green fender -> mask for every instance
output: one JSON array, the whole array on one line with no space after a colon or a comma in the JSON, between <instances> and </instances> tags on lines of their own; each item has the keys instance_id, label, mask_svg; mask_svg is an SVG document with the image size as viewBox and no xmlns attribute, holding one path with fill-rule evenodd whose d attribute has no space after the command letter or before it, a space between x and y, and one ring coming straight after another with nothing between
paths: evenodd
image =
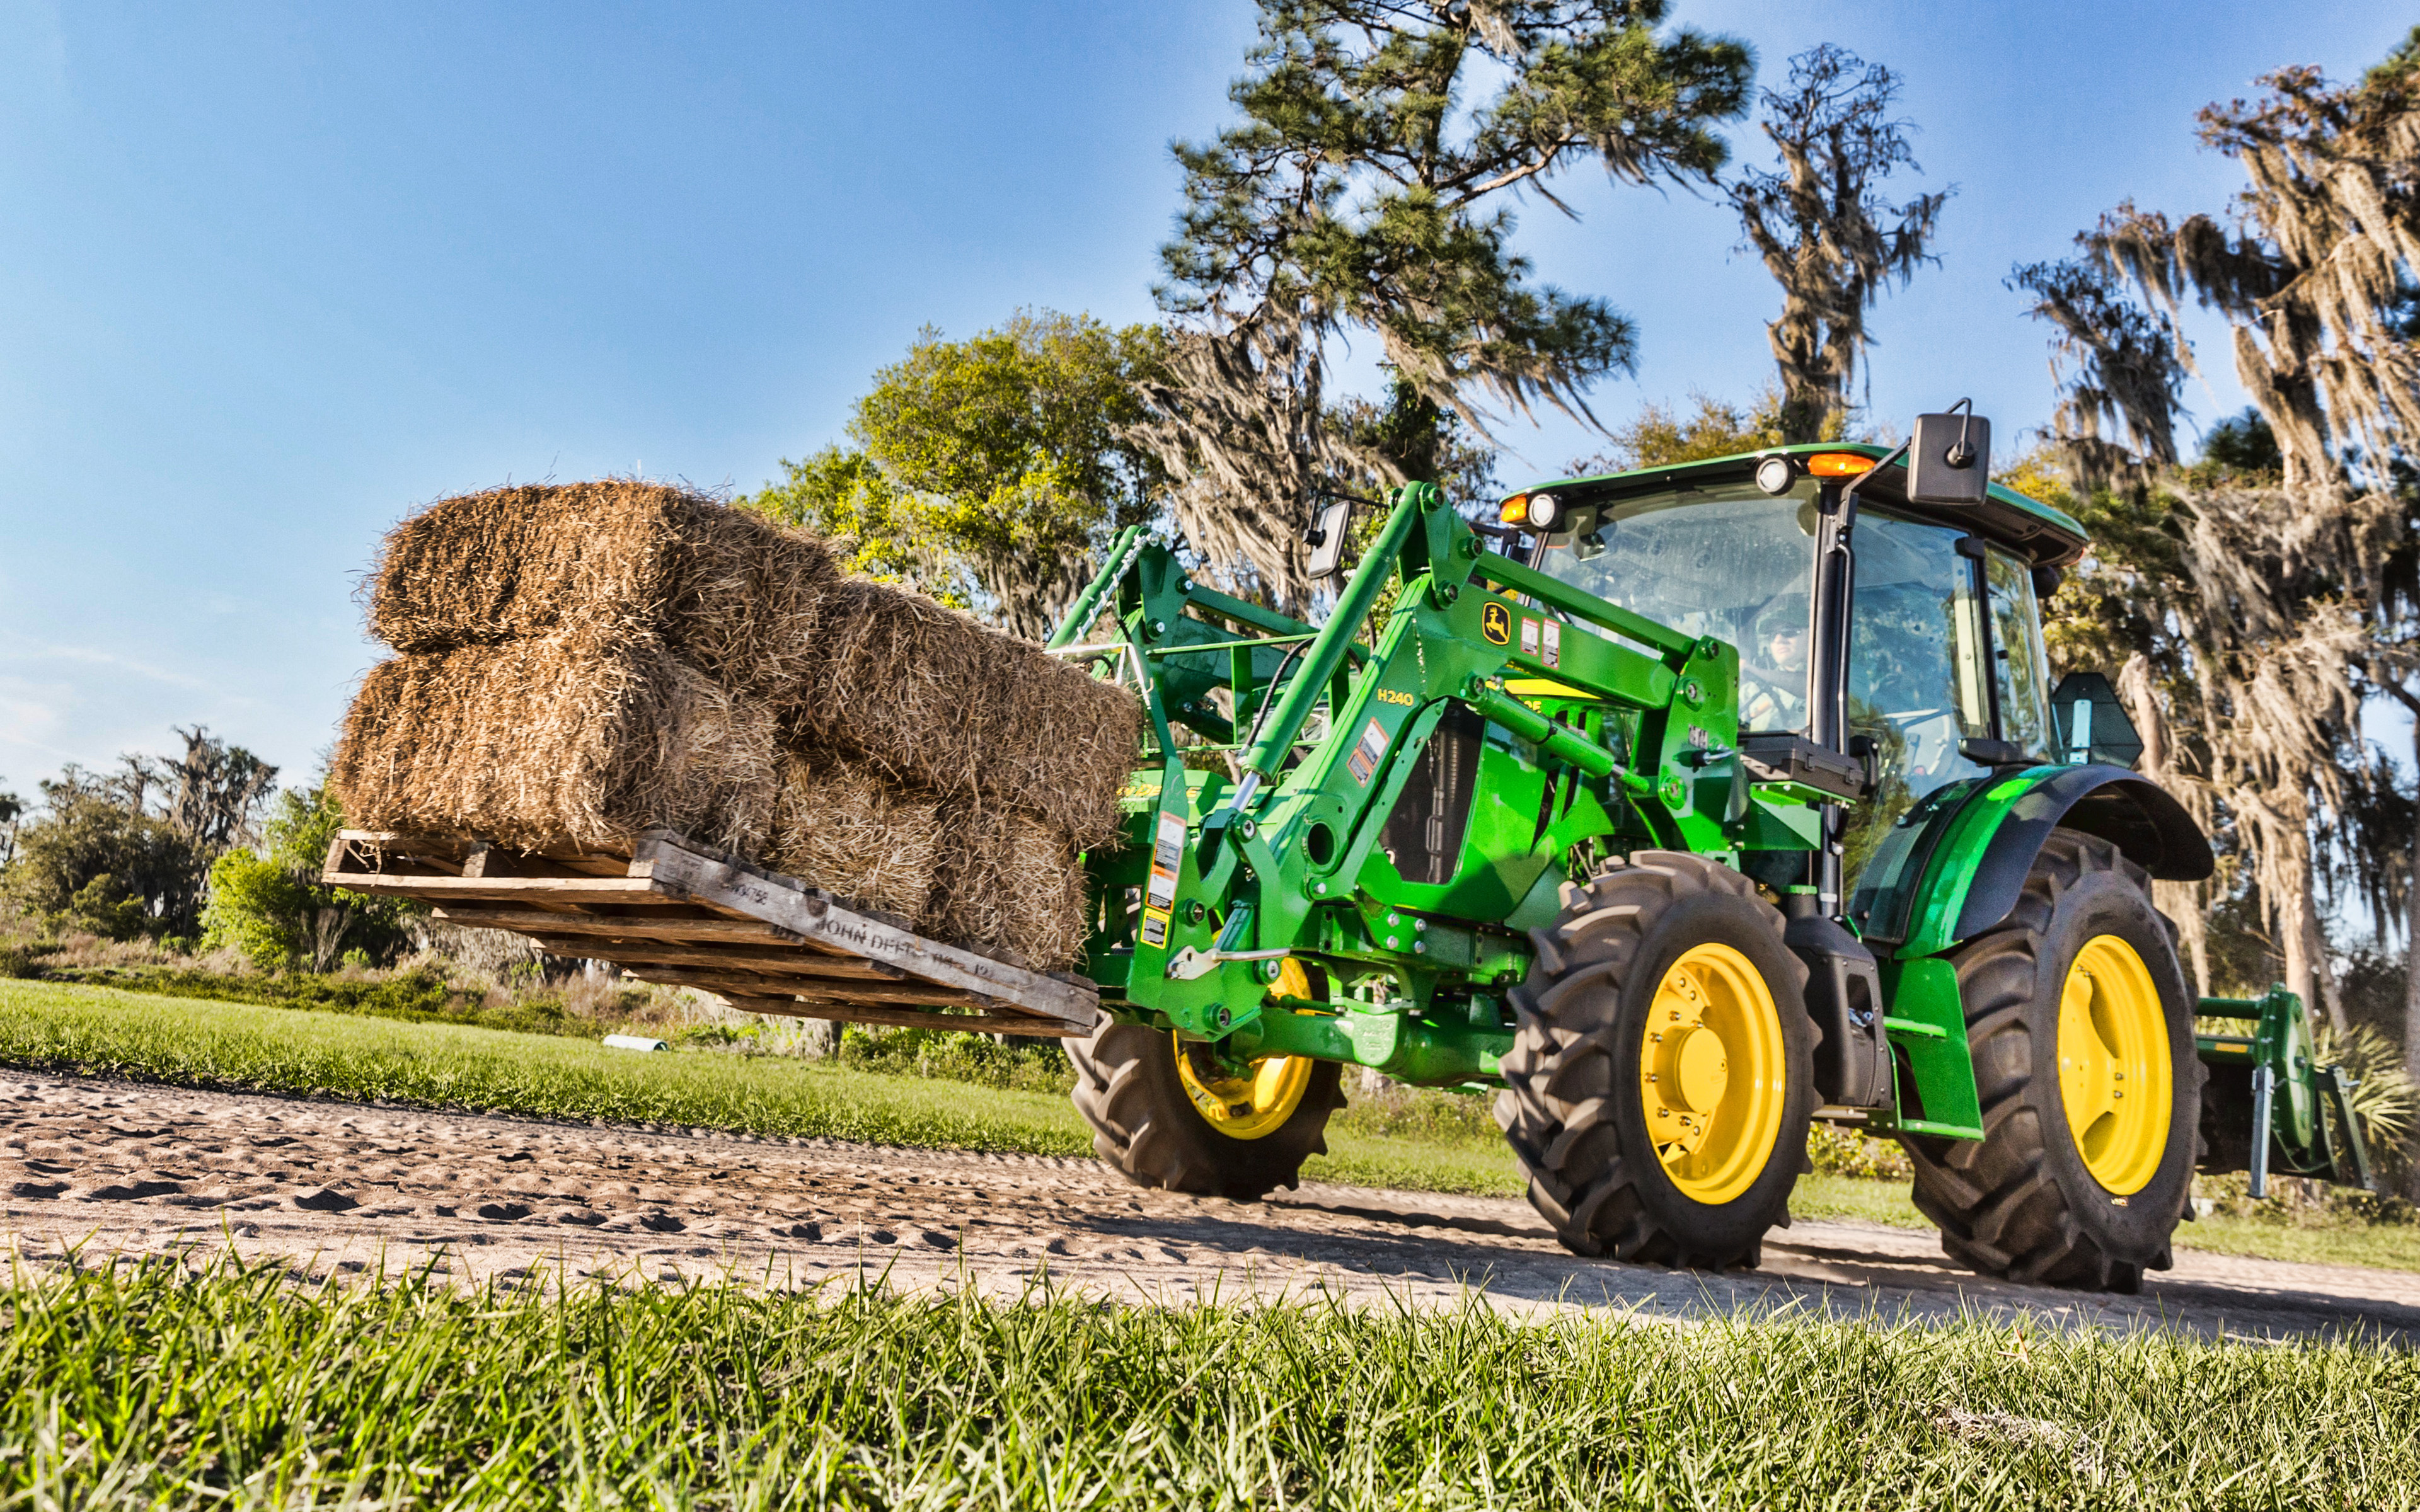
<instances>
[{"instance_id":1,"label":"green fender","mask_svg":"<svg viewBox=\"0 0 2420 1512\"><path fill-rule=\"evenodd\" d=\"M2037 766L1949 784L1914 806L1879 846L1851 903L1850 914L1869 944L1894 947L1900 961L1933 956L2000 924L2013 909L2032 866L2054 829L2065 826L2107 840L2157 879L2193 881L2211 876L2215 863L2208 840L2179 801L2157 786L2123 767L2092 764Z\"/></svg>"}]
</instances>

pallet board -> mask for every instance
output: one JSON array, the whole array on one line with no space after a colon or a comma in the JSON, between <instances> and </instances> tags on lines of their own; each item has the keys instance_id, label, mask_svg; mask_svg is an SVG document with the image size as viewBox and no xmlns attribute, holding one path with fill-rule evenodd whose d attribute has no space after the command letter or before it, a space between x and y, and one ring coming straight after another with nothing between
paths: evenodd
<instances>
[{"instance_id":1,"label":"pallet board","mask_svg":"<svg viewBox=\"0 0 2420 1512\"><path fill-rule=\"evenodd\" d=\"M322 881L354 891L429 901L441 919L465 927L508 930L532 938L551 953L610 961L639 980L711 991L742 1011L878 1025L915 1026L1058 1037L1087 1035L1098 1017L1097 990L1078 977L1038 973L919 935L893 918L858 910L799 881L700 847L671 832L649 831L623 856L561 850L524 852L472 841L346 830L331 845Z\"/></svg>"}]
</instances>

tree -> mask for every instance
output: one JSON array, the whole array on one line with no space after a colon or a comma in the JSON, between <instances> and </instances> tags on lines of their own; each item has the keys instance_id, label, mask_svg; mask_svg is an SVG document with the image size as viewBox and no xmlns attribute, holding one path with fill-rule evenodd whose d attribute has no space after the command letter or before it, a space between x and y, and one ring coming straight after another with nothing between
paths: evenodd
<instances>
[{"instance_id":1,"label":"tree","mask_svg":"<svg viewBox=\"0 0 2420 1512\"><path fill-rule=\"evenodd\" d=\"M1748 411L1702 393L1691 394L1694 413L1684 416L1673 408L1650 402L1632 421L1608 431L1611 446L1594 455L1571 461L1565 468L1567 475L1578 476L1680 464L1749 453L1783 443L1780 424L1781 396L1777 387L1767 389ZM1822 440L1839 440L1838 434L1826 434Z\"/></svg>"},{"instance_id":2,"label":"tree","mask_svg":"<svg viewBox=\"0 0 2420 1512\"><path fill-rule=\"evenodd\" d=\"M2211 106L2200 114L2203 141L2243 164L2251 186L2235 201L2235 233L2199 213L2177 222L2125 203L2078 240L2102 274L2131 281L2164 315L2176 362L2192 361L2176 323L2188 297L2229 319L2236 365L2277 452L2274 480L2212 467L2162 472L2156 501L2180 581L2163 586L2153 617L2173 627L2179 649L2164 676L2135 676L2137 719L2192 804L2217 814L2261 902L2284 959L2287 983L2345 1025L2316 905L2316 832L2323 814L2347 825L2387 810L2359 797L2368 778L2358 718L2370 687L2420 707L2404 680L2420 662L2412 582L2411 505L2396 483L2420 421L2420 356L2408 319L2420 247L2420 48L2410 44L2356 86L2333 87L2312 69L2287 69L2268 77L2263 100ZM2062 414L2108 413L2082 391L2096 386L2123 415L2128 393L2148 416L2173 401L2174 384L2101 382L2142 323L2112 303L2098 319L2064 320L2070 353L2085 355ZM2412 976L2407 1046L2420 1057L2420 968Z\"/></svg>"},{"instance_id":3,"label":"tree","mask_svg":"<svg viewBox=\"0 0 2420 1512\"><path fill-rule=\"evenodd\" d=\"M194 926L200 874L208 864L190 839L165 820L142 811L139 789L126 774L106 777L70 764L57 779L40 781L41 811L19 826L16 850L6 881L18 904L59 925L79 925L110 938L128 938L138 933L188 933Z\"/></svg>"},{"instance_id":4,"label":"tree","mask_svg":"<svg viewBox=\"0 0 2420 1512\"><path fill-rule=\"evenodd\" d=\"M315 971L331 971L349 949L360 949L374 957L389 957L407 939L401 921L415 909L408 901L366 895L324 885L318 881L331 843L343 825L343 810L323 778L310 787L283 791L263 833L261 850L242 847L227 850L210 867L210 899L204 917L208 945L235 947L266 969L302 964Z\"/></svg>"},{"instance_id":5,"label":"tree","mask_svg":"<svg viewBox=\"0 0 2420 1512\"><path fill-rule=\"evenodd\" d=\"M920 532L907 498L864 451L832 445L814 453L802 462L782 461L786 477L739 503L783 524L804 527L830 538L850 571L879 580L910 583L956 607L966 607L950 564Z\"/></svg>"},{"instance_id":6,"label":"tree","mask_svg":"<svg viewBox=\"0 0 2420 1512\"><path fill-rule=\"evenodd\" d=\"M41 782L42 813L16 825L16 853L8 866L8 886L23 905L64 922L74 921L116 939L137 933L187 936L196 929L209 864L227 846L249 839L277 771L243 748L228 745L198 727L175 730L187 743L183 757L164 760L137 754L122 755L116 773L97 775L70 763L57 779Z\"/></svg>"},{"instance_id":7,"label":"tree","mask_svg":"<svg viewBox=\"0 0 2420 1512\"><path fill-rule=\"evenodd\" d=\"M1163 335L1155 326L1110 327L1092 316L1021 311L1002 326L956 343L927 327L903 360L876 372L871 391L856 402L847 432L860 450L827 449L802 464L784 463L790 478L750 502L764 512L854 536L860 563L989 610L1012 632L1042 639L1090 577L1109 533L1148 517L1163 481L1156 455L1125 438L1142 414L1137 385L1157 376Z\"/></svg>"},{"instance_id":8,"label":"tree","mask_svg":"<svg viewBox=\"0 0 2420 1512\"><path fill-rule=\"evenodd\" d=\"M2055 326L2060 333L2054 345L2053 373L2062 397L2052 425L2070 470L2088 488L2104 486L2120 476L2138 478L2140 469L2171 467L2179 460L2173 431L2185 370L2179 343L2160 321L2128 299L2116 278L2098 260L2080 258L2019 266L2007 281L2009 287L2035 295L2029 314ZM2121 424L2134 455L2130 455L2101 435L2103 423Z\"/></svg>"},{"instance_id":9,"label":"tree","mask_svg":"<svg viewBox=\"0 0 2420 1512\"><path fill-rule=\"evenodd\" d=\"M1597 378L1632 368L1633 324L1605 301L1540 285L1512 247L1512 198L1527 192L1571 214L1550 187L1558 173L1592 160L1619 181L1711 180L1726 151L1711 126L1741 113L1751 65L1744 45L1685 30L1659 37L1666 0L1490 0L1418 6L1402 0L1261 0L1260 38L1229 94L1243 118L1210 141L1174 147L1187 179L1178 237L1164 249L1160 302L1175 318L1166 380L1144 387L1150 416L1136 431L1180 483L1172 501L1179 525L1218 573L1297 610L1310 599L1301 532L1308 495L1321 478L1359 468L1399 483L1388 456L1335 433L1323 392L1327 340L1366 332L1411 394L1487 437L1489 401L1519 414L1546 404L1593 423L1584 393Z\"/></svg>"},{"instance_id":10,"label":"tree","mask_svg":"<svg viewBox=\"0 0 2420 1512\"><path fill-rule=\"evenodd\" d=\"M1900 82L1891 70L1828 42L1792 57L1786 88L1763 90L1761 129L1780 158L1778 170L1750 170L1725 186L1747 241L1783 290L1783 315L1767 328L1782 385L1780 426L1787 442L1815 442L1847 408L1854 371L1869 341L1865 316L1893 278L1903 284L1929 256L1939 213L1953 189L1919 195L1895 208L1874 187L1902 167L1920 172L1909 144L1910 123L1888 116Z\"/></svg>"},{"instance_id":11,"label":"tree","mask_svg":"<svg viewBox=\"0 0 2420 1512\"><path fill-rule=\"evenodd\" d=\"M17 828L23 812L23 802L14 792L0 792L0 871L4 871L14 856Z\"/></svg>"}]
</instances>

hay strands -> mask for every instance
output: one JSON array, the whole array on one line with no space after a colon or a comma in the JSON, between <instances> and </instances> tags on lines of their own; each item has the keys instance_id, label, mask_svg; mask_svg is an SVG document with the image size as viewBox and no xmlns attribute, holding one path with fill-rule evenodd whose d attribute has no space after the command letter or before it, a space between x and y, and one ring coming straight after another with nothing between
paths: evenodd
<instances>
[{"instance_id":1,"label":"hay strands","mask_svg":"<svg viewBox=\"0 0 2420 1512\"><path fill-rule=\"evenodd\" d=\"M895 920L858 910L805 884L657 829L641 835L626 858L565 848L533 854L467 840L345 830L331 844L322 881L352 891L428 900L450 923L508 930L534 937L552 952L612 961L641 980L712 991L743 1011L856 1022L1063 1037L1089 1033L1098 1015L1097 991L1088 982L1032 971L916 934ZM943 1007L978 1010L974 1014L936 1012Z\"/></svg>"}]
</instances>

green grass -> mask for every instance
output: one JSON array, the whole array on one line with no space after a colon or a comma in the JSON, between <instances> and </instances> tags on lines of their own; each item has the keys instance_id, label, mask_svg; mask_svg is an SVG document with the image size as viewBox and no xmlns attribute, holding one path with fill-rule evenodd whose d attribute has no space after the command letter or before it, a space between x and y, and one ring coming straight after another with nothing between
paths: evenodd
<instances>
[{"instance_id":1,"label":"green grass","mask_svg":"<svg viewBox=\"0 0 2420 1512\"><path fill-rule=\"evenodd\" d=\"M1447 1313L1310 1306L1134 1308L841 1289L801 1296L733 1287L453 1292L416 1284L297 1287L283 1271L216 1265L196 1276L160 1262L30 1278L0 1298L0 1505L132 1504L1016 1508L1796 1507L2411 1507L2420 1504L2420 1353L2363 1344L2211 1345L2160 1333L2040 1335L1975 1322L1926 1328L1745 1316L1672 1329L1573 1316L1539 1323L1510 1322L1475 1303Z\"/></svg>"},{"instance_id":2,"label":"green grass","mask_svg":"<svg viewBox=\"0 0 2420 1512\"><path fill-rule=\"evenodd\" d=\"M715 1128L774 1136L821 1136L901 1146L1065 1156L1090 1155L1091 1134L1061 1092L986 1088L784 1057L693 1053L644 1056L609 1050L583 1039L226 1002L200 1002L61 983L0 980L0 1063L166 1083L519 1114L552 1119ZM1308 1180L1518 1198L1523 1188L1481 1099L1388 1095L1346 1108L1330 1125L1330 1153L1306 1165ZM2179 1242L2193 1248L2281 1259L2420 1270L2420 1227L2338 1223L2296 1227L2254 1217L2211 1216L2180 1229ZM1793 1215L1930 1227L1908 1201L1905 1182L1818 1174L1802 1178L1792 1199Z\"/></svg>"},{"instance_id":3,"label":"green grass","mask_svg":"<svg viewBox=\"0 0 2420 1512\"><path fill-rule=\"evenodd\" d=\"M1063 1156L1089 1156L1092 1135L1063 1094L970 1087L783 1057L695 1054L637 1056L577 1039L231 1003L202 1003L85 986L0 980L0 1063L185 1085L516 1113L552 1119L706 1127L774 1136L830 1137L892 1145ZM1306 1168L1309 1180L1453 1192L1519 1194L1499 1140L1419 1141L1360 1132L1344 1119L1330 1137L1331 1154Z\"/></svg>"}]
</instances>

